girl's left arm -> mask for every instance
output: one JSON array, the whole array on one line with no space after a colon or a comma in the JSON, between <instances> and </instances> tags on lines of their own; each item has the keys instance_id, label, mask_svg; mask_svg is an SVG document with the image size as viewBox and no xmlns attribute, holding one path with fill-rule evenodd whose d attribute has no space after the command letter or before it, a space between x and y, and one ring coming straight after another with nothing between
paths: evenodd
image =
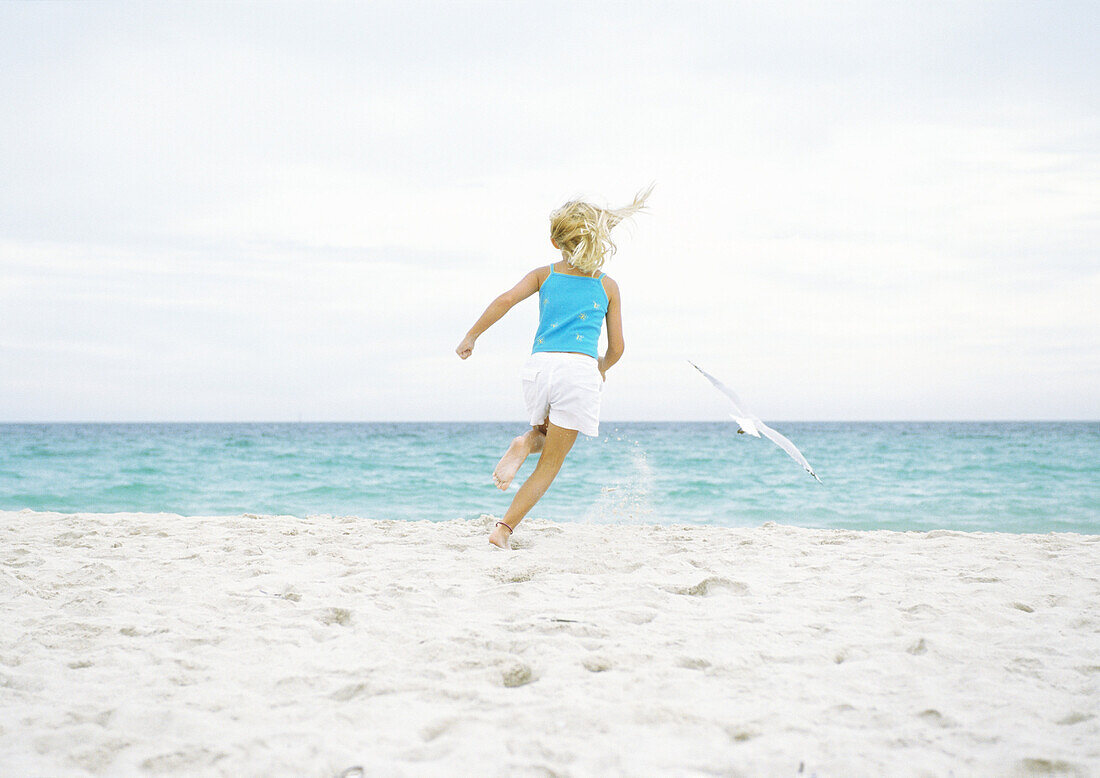
<instances>
[{"instance_id":1,"label":"girl's left arm","mask_svg":"<svg viewBox=\"0 0 1100 778\"><path fill-rule=\"evenodd\" d=\"M539 268L530 272L516 285L493 300L456 348L456 352L460 358L465 359L471 355L476 340L480 335L501 318L516 304L539 291Z\"/></svg>"}]
</instances>

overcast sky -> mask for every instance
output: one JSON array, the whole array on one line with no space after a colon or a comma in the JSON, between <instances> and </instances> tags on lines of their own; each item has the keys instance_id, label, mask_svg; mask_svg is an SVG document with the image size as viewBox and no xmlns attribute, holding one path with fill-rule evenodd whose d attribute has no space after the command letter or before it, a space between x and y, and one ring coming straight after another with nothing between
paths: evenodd
<instances>
[{"instance_id":1,"label":"overcast sky","mask_svg":"<svg viewBox=\"0 0 1100 778\"><path fill-rule=\"evenodd\" d=\"M1097 3L309 3L7 3L0 4L0 420L524 420L519 371L533 338L538 303L528 299L480 339L470 360L459 361L453 349L490 300L534 267L558 259L548 240L548 213L575 194L617 207L652 180L651 213L616 231L620 250L605 268L622 286L626 355L608 376L603 419L724 419L724 404L684 359L692 358L736 389L759 417L777 420L968 419L1097 419L1100 415L1100 71Z\"/></svg>"}]
</instances>

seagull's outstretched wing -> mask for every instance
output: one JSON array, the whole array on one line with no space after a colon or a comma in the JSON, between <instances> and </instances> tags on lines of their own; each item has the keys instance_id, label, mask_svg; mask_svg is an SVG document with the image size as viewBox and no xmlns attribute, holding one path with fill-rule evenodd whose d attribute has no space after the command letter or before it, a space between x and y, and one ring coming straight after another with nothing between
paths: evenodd
<instances>
[{"instance_id":1,"label":"seagull's outstretched wing","mask_svg":"<svg viewBox=\"0 0 1100 778\"><path fill-rule=\"evenodd\" d=\"M805 469L812 476L820 483L822 483L807 461L792 442L784 436L757 419L756 426L763 436L769 439L780 447Z\"/></svg>"},{"instance_id":2,"label":"seagull's outstretched wing","mask_svg":"<svg viewBox=\"0 0 1100 778\"><path fill-rule=\"evenodd\" d=\"M822 483L807 461L791 441L762 422L759 418L747 411L739 397L732 390L694 363L688 360L690 364L712 383L715 387L730 399L736 412L731 415L740 426L740 430L758 437L762 434L785 451L820 483Z\"/></svg>"},{"instance_id":3,"label":"seagull's outstretched wing","mask_svg":"<svg viewBox=\"0 0 1100 778\"><path fill-rule=\"evenodd\" d=\"M745 409L743 402L731 389L694 363L689 360L687 361L721 392L727 396L734 408L734 413L729 414L737 422L741 430L756 437L760 437L756 425L759 420Z\"/></svg>"},{"instance_id":4,"label":"seagull's outstretched wing","mask_svg":"<svg viewBox=\"0 0 1100 778\"><path fill-rule=\"evenodd\" d=\"M720 391L724 394L732 401L737 416L747 417L749 414L745 410L744 404L736 394L731 389L707 372L694 363L688 360L690 364L704 376Z\"/></svg>"}]
</instances>

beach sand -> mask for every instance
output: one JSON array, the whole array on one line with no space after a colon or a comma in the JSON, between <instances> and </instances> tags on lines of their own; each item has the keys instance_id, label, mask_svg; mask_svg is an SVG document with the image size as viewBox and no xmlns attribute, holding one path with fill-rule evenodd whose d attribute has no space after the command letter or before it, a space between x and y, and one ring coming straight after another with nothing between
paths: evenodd
<instances>
[{"instance_id":1,"label":"beach sand","mask_svg":"<svg viewBox=\"0 0 1100 778\"><path fill-rule=\"evenodd\" d=\"M905 775L1100 774L1100 535L817 531L774 524L744 529L686 526L559 524L529 518L515 533L512 553L494 549L485 542L495 518L414 523L342 517L183 517L167 514L64 514L0 511L0 775L337 775L356 765L367 775Z\"/></svg>"}]
</instances>

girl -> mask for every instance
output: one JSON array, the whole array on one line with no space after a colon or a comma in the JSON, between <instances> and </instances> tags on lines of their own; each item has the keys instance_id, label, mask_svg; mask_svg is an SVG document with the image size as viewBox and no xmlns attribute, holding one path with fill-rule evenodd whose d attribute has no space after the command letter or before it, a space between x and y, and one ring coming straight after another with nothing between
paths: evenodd
<instances>
[{"instance_id":1,"label":"girl","mask_svg":"<svg viewBox=\"0 0 1100 778\"><path fill-rule=\"evenodd\" d=\"M601 394L607 371L618 361L624 352L618 284L599 270L616 249L610 238L610 229L644 208L653 185L636 195L632 204L617 210L604 209L582 201L570 201L550 215L550 243L561 252L562 261L530 271L515 287L494 299L455 350L462 360L470 356L477 338L519 302L539 292L540 317L531 356L522 370L524 397L532 430L514 440L492 474L497 487L505 491L529 454L541 452L537 467L517 492L502 521L497 522L488 542L507 549L511 533L550 486L580 431L589 436L597 436ZM598 356L597 345L606 317L609 347L603 357Z\"/></svg>"}]
</instances>

